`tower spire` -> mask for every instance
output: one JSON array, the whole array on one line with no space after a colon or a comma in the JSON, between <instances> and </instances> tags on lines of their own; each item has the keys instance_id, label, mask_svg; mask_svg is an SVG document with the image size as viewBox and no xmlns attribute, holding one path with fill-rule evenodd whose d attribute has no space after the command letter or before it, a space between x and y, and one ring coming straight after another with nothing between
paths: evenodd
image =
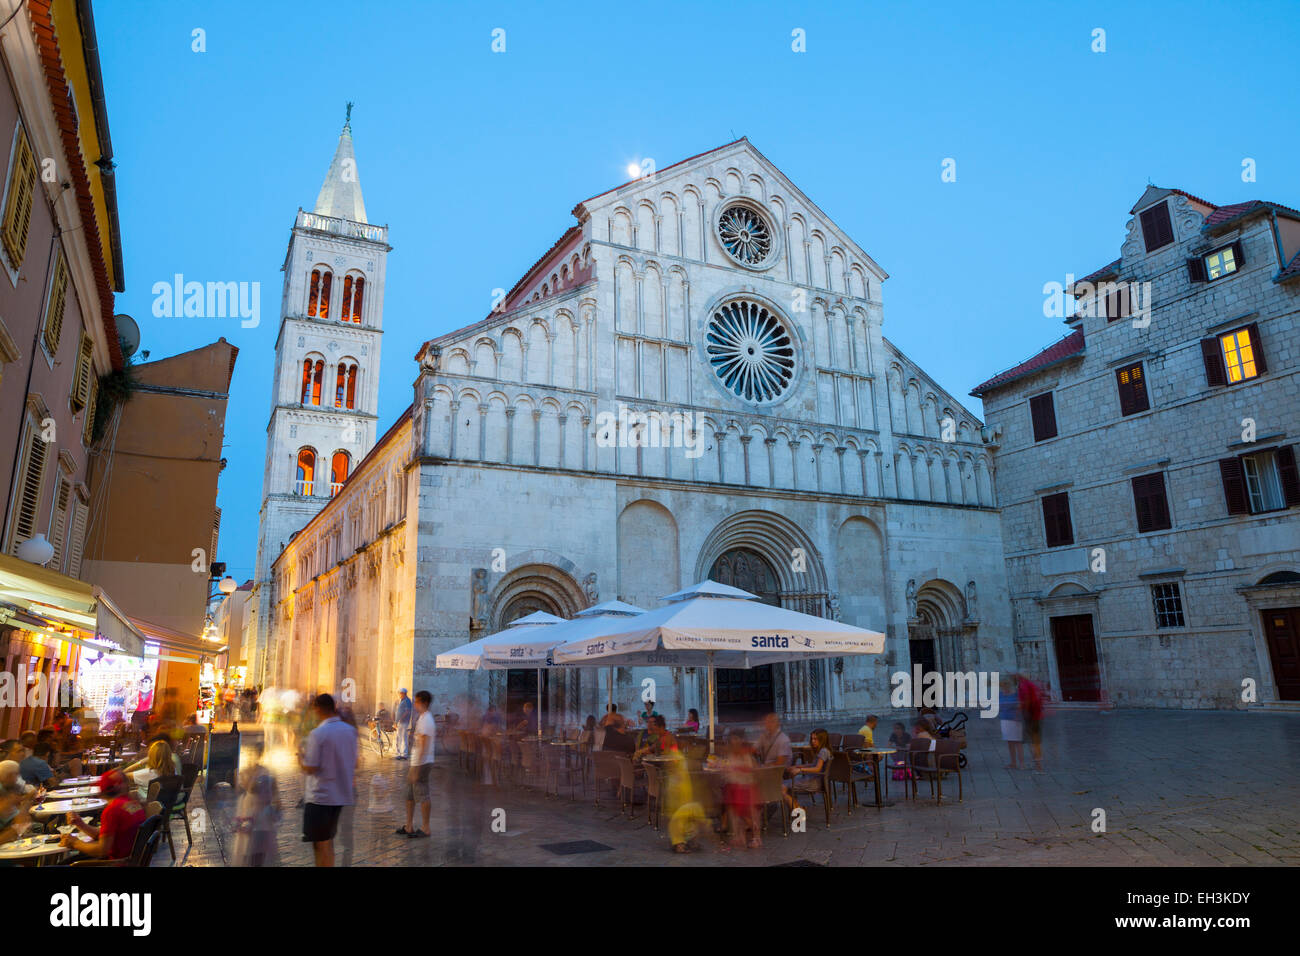
<instances>
[{"instance_id":1,"label":"tower spire","mask_svg":"<svg viewBox=\"0 0 1300 956\"><path fill-rule=\"evenodd\" d=\"M345 123L340 134L336 151L317 199L314 212L321 215L363 223L368 223L365 210L353 146L350 120L353 103L349 101L346 105Z\"/></svg>"}]
</instances>

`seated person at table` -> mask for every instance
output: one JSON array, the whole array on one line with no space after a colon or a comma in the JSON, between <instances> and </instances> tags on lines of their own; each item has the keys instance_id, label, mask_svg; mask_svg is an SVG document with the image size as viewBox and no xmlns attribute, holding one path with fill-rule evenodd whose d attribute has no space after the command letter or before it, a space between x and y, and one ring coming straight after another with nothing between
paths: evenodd
<instances>
[{"instance_id":1,"label":"seated person at table","mask_svg":"<svg viewBox=\"0 0 1300 956\"><path fill-rule=\"evenodd\" d=\"M588 715L585 723L579 735L578 740L579 744L589 747L594 747L595 739L595 732L597 728L596 719L593 715Z\"/></svg>"},{"instance_id":2,"label":"seated person at table","mask_svg":"<svg viewBox=\"0 0 1300 956\"><path fill-rule=\"evenodd\" d=\"M489 705L483 714L480 733L484 735L497 735L502 732L504 725L504 720L495 705Z\"/></svg>"},{"instance_id":3,"label":"seated person at table","mask_svg":"<svg viewBox=\"0 0 1300 956\"><path fill-rule=\"evenodd\" d=\"M801 793L809 794L822 793L824 789L823 774L828 769L832 759L832 754L829 748L829 736L827 731L819 728L812 732L810 742L815 754L814 763L792 767L789 772L791 780L786 796L790 804L791 811L800 807L796 794Z\"/></svg>"},{"instance_id":4,"label":"seated person at table","mask_svg":"<svg viewBox=\"0 0 1300 956\"><path fill-rule=\"evenodd\" d=\"M21 779L20 763L10 760L0 762L0 793L14 794L23 797L36 792L36 788L29 786Z\"/></svg>"},{"instance_id":5,"label":"seated person at table","mask_svg":"<svg viewBox=\"0 0 1300 956\"><path fill-rule=\"evenodd\" d=\"M913 728L913 738L919 738L933 740L934 738L930 730L930 724L923 719L915 721Z\"/></svg>"},{"instance_id":6,"label":"seated person at table","mask_svg":"<svg viewBox=\"0 0 1300 956\"><path fill-rule=\"evenodd\" d=\"M782 731L779 715L770 712L764 719L764 730L758 741L757 750L757 759L762 766L775 766L789 767L793 758L791 743L788 736Z\"/></svg>"},{"instance_id":7,"label":"seated person at table","mask_svg":"<svg viewBox=\"0 0 1300 956\"><path fill-rule=\"evenodd\" d=\"M642 741L642 745L635 750L634 757L638 758L650 755L662 755L668 752L677 750L677 742L667 730L665 718L656 714L652 719Z\"/></svg>"},{"instance_id":8,"label":"seated person at table","mask_svg":"<svg viewBox=\"0 0 1300 956\"><path fill-rule=\"evenodd\" d=\"M145 806L129 791L127 779L121 771L111 769L101 777L99 785L101 796L109 801L102 812L100 826L88 825L74 810L67 813L67 823L77 828L80 833L92 838L90 843L83 842L75 833L65 834L59 843L63 846L77 850L85 856L107 859L124 859L131 854L137 830L146 818Z\"/></svg>"},{"instance_id":9,"label":"seated person at table","mask_svg":"<svg viewBox=\"0 0 1300 956\"><path fill-rule=\"evenodd\" d=\"M864 738L864 747L869 749L874 747L874 730L878 722L878 717L874 714L868 716L863 726L856 732Z\"/></svg>"},{"instance_id":10,"label":"seated person at table","mask_svg":"<svg viewBox=\"0 0 1300 956\"><path fill-rule=\"evenodd\" d=\"M22 742L16 739L10 739L0 742L0 761L12 761L21 763L28 755Z\"/></svg>"},{"instance_id":11,"label":"seated person at table","mask_svg":"<svg viewBox=\"0 0 1300 956\"><path fill-rule=\"evenodd\" d=\"M538 731L538 717L533 702L524 702L522 709L522 714L521 719L516 722L515 729L521 731L530 736L536 736Z\"/></svg>"},{"instance_id":12,"label":"seated person at table","mask_svg":"<svg viewBox=\"0 0 1300 956\"><path fill-rule=\"evenodd\" d=\"M18 794L0 790L0 844L8 843L18 839L31 827L32 821L24 804L24 798Z\"/></svg>"},{"instance_id":13,"label":"seated person at table","mask_svg":"<svg viewBox=\"0 0 1300 956\"><path fill-rule=\"evenodd\" d=\"M52 749L48 743L37 743L35 747L33 754L20 762L20 775L27 784L41 788L47 788L51 782L57 782L58 778L48 762L52 755Z\"/></svg>"},{"instance_id":14,"label":"seated person at table","mask_svg":"<svg viewBox=\"0 0 1300 956\"><path fill-rule=\"evenodd\" d=\"M174 774L173 755L169 744L160 740L153 743L150 747L142 768L129 773L123 772L133 784L134 792L141 800L145 800L151 782L158 777Z\"/></svg>"},{"instance_id":15,"label":"seated person at table","mask_svg":"<svg viewBox=\"0 0 1300 956\"><path fill-rule=\"evenodd\" d=\"M906 749L910 741L911 737L907 732L903 723L896 721L893 725L893 730L889 738L889 746L898 749Z\"/></svg>"},{"instance_id":16,"label":"seated person at table","mask_svg":"<svg viewBox=\"0 0 1300 956\"><path fill-rule=\"evenodd\" d=\"M624 717L618 713L616 704L611 703L607 705L607 710L600 722L600 726L607 729L614 729L621 733L626 731L626 721Z\"/></svg>"},{"instance_id":17,"label":"seated person at table","mask_svg":"<svg viewBox=\"0 0 1300 956\"><path fill-rule=\"evenodd\" d=\"M50 740L52 745L54 758L51 762L53 767L59 772L69 776L80 776L82 769L83 746L78 735L70 734L65 737L60 738L56 736Z\"/></svg>"},{"instance_id":18,"label":"seated person at table","mask_svg":"<svg viewBox=\"0 0 1300 956\"><path fill-rule=\"evenodd\" d=\"M637 738L635 734L624 732L620 727L612 726L605 727L605 734L602 749L606 751L613 751L625 753L630 755L635 753L637 749Z\"/></svg>"},{"instance_id":19,"label":"seated person at table","mask_svg":"<svg viewBox=\"0 0 1300 956\"><path fill-rule=\"evenodd\" d=\"M149 749L143 758L121 768L123 772L130 778L133 773L148 768L149 754L156 743L166 744L171 755L173 771L162 771L159 775L165 775L170 773L181 774L183 764L181 758L171 747L171 738L166 734L157 734L148 741Z\"/></svg>"},{"instance_id":20,"label":"seated person at table","mask_svg":"<svg viewBox=\"0 0 1300 956\"><path fill-rule=\"evenodd\" d=\"M699 715L697 710L693 708L688 711L688 717L679 730L681 732L698 733L700 726Z\"/></svg>"},{"instance_id":21,"label":"seated person at table","mask_svg":"<svg viewBox=\"0 0 1300 956\"><path fill-rule=\"evenodd\" d=\"M937 710L932 707L921 707L920 714L918 720L932 736L936 733L941 722Z\"/></svg>"}]
</instances>

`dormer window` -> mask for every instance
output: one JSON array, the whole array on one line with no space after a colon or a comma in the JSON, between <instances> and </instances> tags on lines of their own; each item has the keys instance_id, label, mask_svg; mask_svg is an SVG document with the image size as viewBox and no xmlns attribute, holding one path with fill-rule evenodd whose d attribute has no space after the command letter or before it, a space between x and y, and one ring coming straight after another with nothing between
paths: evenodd
<instances>
[{"instance_id":1,"label":"dormer window","mask_svg":"<svg viewBox=\"0 0 1300 956\"><path fill-rule=\"evenodd\" d=\"M1243 258L1241 244L1239 241L1215 250L1205 255L1188 260L1189 279L1194 282L1211 282L1235 273L1243 266Z\"/></svg>"},{"instance_id":2,"label":"dormer window","mask_svg":"<svg viewBox=\"0 0 1300 956\"><path fill-rule=\"evenodd\" d=\"M1148 254L1174 242L1174 235L1167 203L1162 202L1143 211L1140 216L1141 227L1146 249Z\"/></svg>"}]
</instances>

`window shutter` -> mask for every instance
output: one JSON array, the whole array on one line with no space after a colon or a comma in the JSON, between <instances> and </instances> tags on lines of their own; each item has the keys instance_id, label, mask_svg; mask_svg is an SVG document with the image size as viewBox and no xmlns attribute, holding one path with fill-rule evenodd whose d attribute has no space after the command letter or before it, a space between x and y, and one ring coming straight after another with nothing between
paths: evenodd
<instances>
[{"instance_id":1,"label":"window shutter","mask_svg":"<svg viewBox=\"0 0 1300 956\"><path fill-rule=\"evenodd\" d=\"M1283 446L1278 448L1275 454L1284 500L1288 507L1300 506L1300 472L1298 472L1294 448L1290 446Z\"/></svg>"},{"instance_id":2,"label":"window shutter","mask_svg":"<svg viewBox=\"0 0 1300 956\"><path fill-rule=\"evenodd\" d=\"M98 381L92 376L89 389L87 404L84 413L82 438L83 446L88 447L92 444L95 418L97 409Z\"/></svg>"},{"instance_id":3,"label":"window shutter","mask_svg":"<svg viewBox=\"0 0 1300 956\"><path fill-rule=\"evenodd\" d=\"M1240 271L1244 265L1244 259L1241 240L1236 240L1231 246L1237 271Z\"/></svg>"},{"instance_id":4,"label":"window shutter","mask_svg":"<svg viewBox=\"0 0 1300 956\"><path fill-rule=\"evenodd\" d=\"M69 550L69 558L68 575L75 578L80 578L84 550L87 513L87 505L76 499L73 504L73 519L70 527L68 544Z\"/></svg>"},{"instance_id":5,"label":"window shutter","mask_svg":"<svg viewBox=\"0 0 1300 956\"><path fill-rule=\"evenodd\" d=\"M51 285L44 327L44 340L47 351L51 357L56 356L61 338L61 332L65 309L68 274L65 260L61 252L57 256L54 274Z\"/></svg>"},{"instance_id":6,"label":"window shutter","mask_svg":"<svg viewBox=\"0 0 1300 956\"><path fill-rule=\"evenodd\" d=\"M65 543L67 519L67 511L72 487L66 479L60 480L50 532L50 541L54 548L54 556L46 567L56 571L61 570Z\"/></svg>"},{"instance_id":7,"label":"window shutter","mask_svg":"<svg viewBox=\"0 0 1300 956\"><path fill-rule=\"evenodd\" d=\"M1201 339L1201 346L1206 374L1207 384L1211 386L1223 386L1227 384L1227 375L1221 347L1217 338Z\"/></svg>"},{"instance_id":8,"label":"window shutter","mask_svg":"<svg viewBox=\"0 0 1300 956\"><path fill-rule=\"evenodd\" d=\"M1073 539L1068 507L1068 492L1046 496L1042 500L1046 543L1048 547L1054 547L1071 544Z\"/></svg>"},{"instance_id":9,"label":"window shutter","mask_svg":"<svg viewBox=\"0 0 1300 956\"><path fill-rule=\"evenodd\" d=\"M1189 281L1194 282L1207 282L1208 280L1204 259L1201 257L1196 257L1187 259L1187 269Z\"/></svg>"},{"instance_id":10,"label":"window shutter","mask_svg":"<svg viewBox=\"0 0 1300 956\"><path fill-rule=\"evenodd\" d=\"M1150 253L1172 242L1173 234L1167 203L1163 202L1142 212L1140 216L1146 251Z\"/></svg>"},{"instance_id":11,"label":"window shutter","mask_svg":"<svg viewBox=\"0 0 1300 956\"><path fill-rule=\"evenodd\" d=\"M1163 473L1133 477L1132 484L1139 533L1170 528L1170 522Z\"/></svg>"},{"instance_id":12,"label":"window shutter","mask_svg":"<svg viewBox=\"0 0 1300 956\"><path fill-rule=\"evenodd\" d=\"M71 398L74 412L84 408L89 399L90 380L93 369L93 342L87 335L82 333L77 366Z\"/></svg>"},{"instance_id":13,"label":"window shutter","mask_svg":"<svg viewBox=\"0 0 1300 956\"><path fill-rule=\"evenodd\" d=\"M1252 323L1246 327L1248 332L1251 344L1256 367L1257 374L1264 374L1267 370L1267 366L1261 340L1256 323Z\"/></svg>"},{"instance_id":14,"label":"window shutter","mask_svg":"<svg viewBox=\"0 0 1300 956\"><path fill-rule=\"evenodd\" d=\"M1058 433L1054 410L1053 394L1049 392L1034 397L1030 399L1031 420L1035 442L1055 437Z\"/></svg>"},{"instance_id":15,"label":"window shutter","mask_svg":"<svg viewBox=\"0 0 1300 956\"><path fill-rule=\"evenodd\" d=\"M12 543L15 547L36 534L36 524L40 510L44 473L48 456L48 445L42 438L39 423L29 418L28 424L26 453L22 473L18 484L19 492Z\"/></svg>"},{"instance_id":16,"label":"window shutter","mask_svg":"<svg viewBox=\"0 0 1300 956\"><path fill-rule=\"evenodd\" d=\"M1222 481L1228 514L1238 514L1249 513L1249 507L1246 492L1243 464L1239 458L1233 457L1219 460Z\"/></svg>"},{"instance_id":17,"label":"window shutter","mask_svg":"<svg viewBox=\"0 0 1300 956\"><path fill-rule=\"evenodd\" d=\"M11 264L16 269L21 266L24 256L30 221L37 175L36 164L25 134L20 133L11 170L8 195L0 237Z\"/></svg>"}]
</instances>

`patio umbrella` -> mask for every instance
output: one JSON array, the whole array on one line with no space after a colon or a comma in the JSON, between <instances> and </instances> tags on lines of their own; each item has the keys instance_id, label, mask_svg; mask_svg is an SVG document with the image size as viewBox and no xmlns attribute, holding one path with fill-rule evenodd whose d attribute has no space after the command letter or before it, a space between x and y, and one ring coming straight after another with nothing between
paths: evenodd
<instances>
[{"instance_id":1,"label":"patio umbrella","mask_svg":"<svg viewBox=\"0 0 1300 956\"><path fill-rule=\"evenodd\" d=\"M598 640L605 634L625 629L627 618L647 613L644 609L616 599L595 605L577 613L573 620L562 623L547 631L546 638L552 642L551 648L567 643L578 643ZM549 663L551 667L568 666L605 666L599 663L591 663L575 660L558 661L552 656ZM613 675L614 667L610 664L608 679L608 703L613 704Z\"/></svg>"},{"instance_id":2,"label":"patio umbrella","mask_svg":"<svg viewBox=\"0 0 1300 956\"><path fill-rule=\"evenodd\" d=\"M626 620L626 628L602 635L600 640L570 641L554 649L555 662L575 664L598 662L622 666L655 665L708 667L709 748L714 749L715 723L715 667L745 669L774 662L884 653L885 634L760 602L756 595L708 579L664 598L667 605Z\"/></svg>"},{"instance_id":3,"label":"patio umbrella","mask_svg":"<svg viewBox=\"0 0 1300 956\"><path fill-rule=\"evenodd\" d=\"M541 668L549 665L548 655L555 643L546 636L547 631L554 626L566 623L564 619L541 611L537 611L513 622L503 630L478 639L439 655L435 659L435 668L470 670L506 670L532 667L538 671L537 692L537 733L539 740L542 732L541 715Z\"/></svg>"}]
</instances>

